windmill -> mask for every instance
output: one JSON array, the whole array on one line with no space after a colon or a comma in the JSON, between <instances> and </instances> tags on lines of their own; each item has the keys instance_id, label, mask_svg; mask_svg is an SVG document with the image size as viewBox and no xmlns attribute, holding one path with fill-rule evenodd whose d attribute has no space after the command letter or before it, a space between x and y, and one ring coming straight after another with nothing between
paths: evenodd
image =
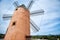
<instances>
[{"instance_id":1,"label":"windmill","mask_svg":"<svg viewBox=\"0 0 60 40\"><path fill-rule=\"evenodd\" d=\"M44 10L42 9L38 10L36 10L32 12L30 12L30 16L34 16L43 15L44 14ZM36 25L32 19L30 19L30 24L33 26L31 28L35 31L39 31L40 28ZM3 20L8 20L13 17L11 16L14 14L4 14L3 16ZM27 8L30 9L31 9L32 6L34 2L33 0L31 1L30 2ZM16 1L13 3L16 8L18 8L19 6L18 1ZM16 10L17 10L18 9L16 9Z\"/></svg>"},{"instance_id":2,"label":"windmill","mask_svg":"<svg viewBox=\"0 0 60 40\"><path fill-rule=\"evenodd\" d=\"M27 8L23 5L25 4L23 4L19 6L18 1L16 1L13 3L16 8L17 11L19 9L17 8L23 7L25 11L26 9L26 12L29 13L29 12L27 12L26 8L27 9L29 10L34 2L33 0L31 1L30 2ZM32 19L30 17L30 24L32 25L32 29L37 32L37 30L38 32L40 28L36 25ZM42 10L37 10L33 12L30 12L30 16L31 14L32 16L35 15L39 15L40 13L40 15L44 13L44 11ZM3 19L9 19L14 16L11 15L13 14L8 15L10 14L5 14L3 17ZM15 22L13 22L13 25L15 25ZM7 40L9 40L8 38ZM13 40L12 38L11 40ZM21 10L20 9L20 11L21 11ZM28 34L29 34L29 33L28 32ZM14 38L15 38L15 37L14 36ZM28 15L28 14L27 14L27 15Z\"/></svg>"}]
</instances>

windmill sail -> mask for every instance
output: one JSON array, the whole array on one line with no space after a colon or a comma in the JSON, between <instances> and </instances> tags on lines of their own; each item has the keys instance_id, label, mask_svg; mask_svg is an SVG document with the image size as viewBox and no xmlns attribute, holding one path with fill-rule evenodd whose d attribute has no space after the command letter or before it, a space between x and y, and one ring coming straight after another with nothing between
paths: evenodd
<instances>
[{"instance_id":1,"label":"windmill sail","mask_svg":"<svg viewBox=\"0 0 60 40\"><path fill-rule=\"evenodd\" d=\"M2 20L8 20L12 18L12 14L4 14L2 18L4 19Z\"/></svg>"},{"instance_id":2,"label":"windmill sail","mask_svg":"<svg viewBox=\"0 0 60 40\"><path fill-rule=\"evenodd\" d=\"M35 15L40 15L44 14L44 10L42 9L40 10L38 10L32 11L30 15L32 16Z\"/></svg>"},{"instance_id":3,"label":"windmill sail","mask_svg":"<svg viewBox=\"0 0 60 40\"><path fill-rule=\"evenodd\" d=\"M30 18L30 22L32 26L32 27L34 30L35 31L39 31L40 29Z\"/></svg>"},{"instance_id":4,"label":"windmill sail","mask_svg":"<svg viewBox=\"0 0 60 40\"><path fill-rule=\"evenodd\" d=\"M27 8L30 9L32 6L34 2L35 1L31 0Z\"/></svg>"},{"instance_id":5,"label":"windmill sail","mask_svg":"<svg viewBox=\"0 0 60 40\"><path fill-rule=\"evenodd\" d=\"M18 7L19 5L18 1L16 1L13 3L15 7Z\"/></svg>"},{"instance_id":6,"label":"windmill sail","mask_svg":"<svg viewBox=\"0 0 60 40\"><path fill-rule=\"evenodd\" d=\"M40 15L44 14L44 10L42 9L40 10L36 10L31 12L30 15L33 15L31 16L36 15ZM34 2L35 1L31 0L27 8L30 9L31 9L32 6Z\"/></svg>"}]
</instances>

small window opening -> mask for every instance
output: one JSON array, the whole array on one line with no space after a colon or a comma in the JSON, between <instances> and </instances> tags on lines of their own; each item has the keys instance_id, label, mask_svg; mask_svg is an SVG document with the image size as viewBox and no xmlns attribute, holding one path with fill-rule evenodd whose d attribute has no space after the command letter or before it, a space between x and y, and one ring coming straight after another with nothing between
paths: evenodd
<instances>
[{"instance_id":1,"label":"small window opening","mask_svg":"<svg viewBox=\"0 0 60 40\"><path fill-rule=\"evenodd\" d=\"M13 22L12 26L16 25L16 22Z\"/></svg>"},{"instance_id":2,"label":"small window opening","mask_svg":"<svg viewBox=\"0 0 60 40\"><path fill-rule=\"evenodd\" d=\"M18 10L17 8L16 10Z\"/></svg>"}]
</instances>

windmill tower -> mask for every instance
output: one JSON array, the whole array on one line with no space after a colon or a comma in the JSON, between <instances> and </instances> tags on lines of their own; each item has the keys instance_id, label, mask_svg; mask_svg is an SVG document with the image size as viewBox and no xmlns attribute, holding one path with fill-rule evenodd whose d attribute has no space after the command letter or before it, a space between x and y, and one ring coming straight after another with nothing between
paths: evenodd
<instances>
[{"instance_id":1,"label":"windmill tower","mask_svg":"<svg viewBox=\"0 0 60 40\"><path fill-rule=\"evenodd\" d=\"M14 2L14 4L16 6L16 9L13 15L13 16L10 15L10 16L3 16L3 19L6 19L6 18L11 18L11 21L7 30L6 35L5 37L4 40L26 40L26 36L30 36L30 23L31 24L34 31L39 31L39 29L38 26L30 19L30 15L37 15L37 14L40 14L44 12L43 10L38 10L38 11L31 12L33 13L29 12L29 10L28 9L30 9L33 3L33 0L29 4L29 6L26 8L25 5L21 5L19 7L17 0L16 2ZM31 14L30 14L31 13ZM12 17L12 18L11 17Z\"/></svg>"}]
</instances>

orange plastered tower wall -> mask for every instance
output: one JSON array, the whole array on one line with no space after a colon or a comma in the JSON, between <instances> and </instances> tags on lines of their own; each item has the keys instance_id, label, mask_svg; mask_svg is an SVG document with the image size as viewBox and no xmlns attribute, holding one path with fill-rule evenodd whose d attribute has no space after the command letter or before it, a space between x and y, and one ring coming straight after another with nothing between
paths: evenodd
<instances>
[{"instance_id":1,"label":"orange plastered tower wall","mask_svg":"<svg viewBox=\"0 0 60 40\"><path fill-rule=\"evenodd\" d=\"M24 7L26 6L22 5L17 8L16 9L14 12L14 13L11 20L7 31L5 36L4 40L26 40L26 36L29 36L30 34L30 13L28 9Z\"/></svg>"}]
</instances>

